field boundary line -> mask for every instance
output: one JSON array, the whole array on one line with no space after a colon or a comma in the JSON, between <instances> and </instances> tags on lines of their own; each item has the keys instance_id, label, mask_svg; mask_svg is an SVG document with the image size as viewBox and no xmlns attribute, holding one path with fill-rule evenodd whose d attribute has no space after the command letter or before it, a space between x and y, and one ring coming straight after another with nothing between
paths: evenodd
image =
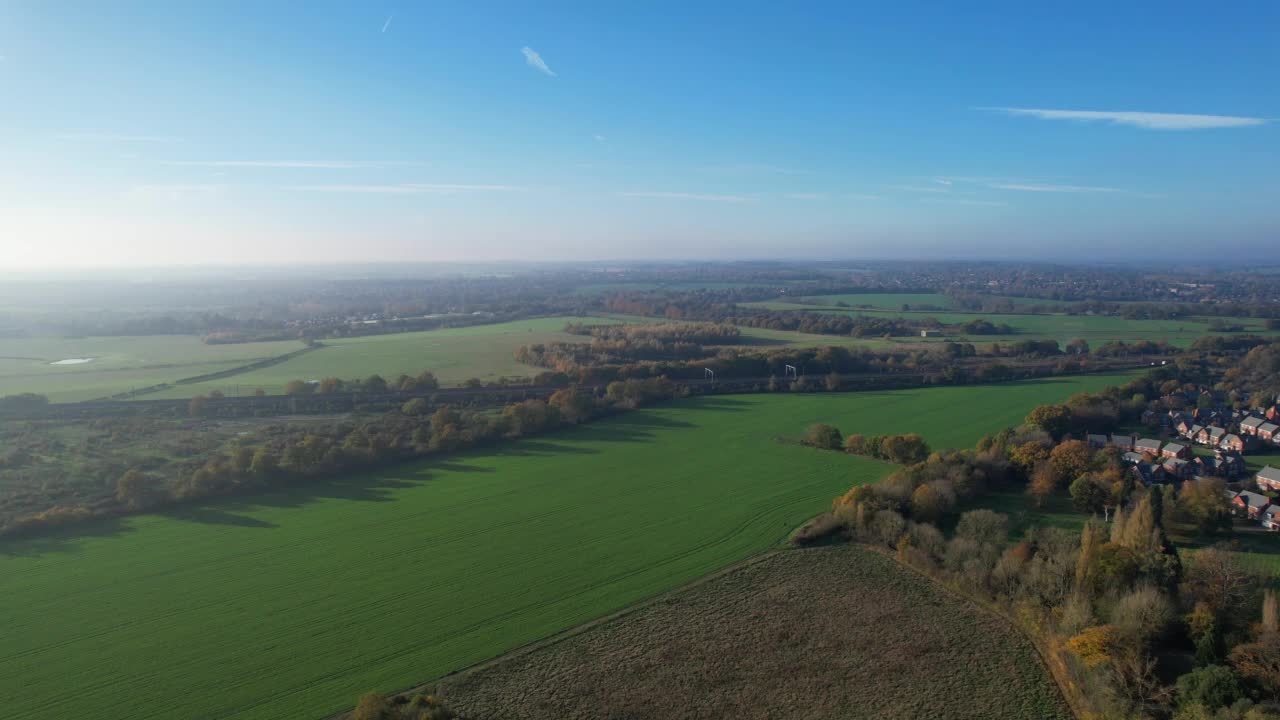
<instances>
[{"instance_id":1,"label":"field boundary line","mask_svg":"<svg viewBox=\"0 0 1280 720\"><path fill-rule=\"evenodd\" d=\"M446 679L482 670L512 658L521 657L555 645L600 626L617 620L711 581L755 564L781 553L788 552L785 548L774 547L738 561L676 587L639 600L607 614L514 648L495 656L449 672L409 688L385 693L389 696L408 695L425 691ZM326 716L320 720L344 720L351 712L351 708Z\"/></svg>"},{"instance_id":2,"label":"field boundary line","mask_svg":"<svg viewBox=\"0 0 1280 720\"><path fill-rule=\"evenodd\" d=\"M218 380L249 372L274 366L326 347L323 343L317 342L278 356L266 358L212 373L176 379L170 382L158 384L123 393L108 396L99 400L126 400L172 388L178 386Z\"/></svg>"}]
</instances>

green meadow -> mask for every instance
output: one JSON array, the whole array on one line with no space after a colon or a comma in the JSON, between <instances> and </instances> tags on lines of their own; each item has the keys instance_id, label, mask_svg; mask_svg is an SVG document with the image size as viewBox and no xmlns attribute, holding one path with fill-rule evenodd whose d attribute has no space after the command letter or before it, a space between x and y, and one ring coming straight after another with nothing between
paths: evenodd
<instances>
[{"instance_id":1,"label":"green meadow","mask_svg":"<svg viewBox=\"0 0 1280 720\"><path fill-rule=\"evenodd\" d=\"M0 685L9 718L90 717L103 719L216 718L256 719L315 718L350 706L361 691L400 689L455 670L644 599L769 548L853 484L874 481L892 468L876 461L777 441L799 436L811 422L831 422L847 433L921 432L935 448L970 445L981 435L1019 422L1032 406L1121 381L1124 376L1098 375L999 385L849 394L723 396L685 400L506 446L253 496L77 528L71 532L0 544L0 606L5 641L0 646Z\"/></svg>"},{"instance_id":2,"label":"green meadow","mask_svg":"<svg viewBox=\"0 0 1280 720\"><path fill-rule=\"evenodd\" d=\"M941 293L852 293L848 294L828 295L801 298L802 303L818 306L835 306L840 302L852 307L865 306L878 309L900 310L904 304L913 308L918 305L926 305L941 308L952 308L952 299Z\"/></svg>"},{"instance_id":3,"label":"green meadow","mask_svg":"<svg viewBox=\"0 0 1280 720\"><path fill-rule=\"evenodd\" d=\"M219 390L227 394L247 394L258 388L277 395L290 380L318 380L328 377L347 379L364 378L376 373L388 379L404 374L413 375L427 369L432 370L444 386L456 386L471 378L490 381L505 377L532 377L543 369L521 364L514 359L514 352L520 345L553 342L584 342L584 337L564 333L563 328L569 321L601 324L618 322L610 319L589 317L547 317L504 323L404 333L324 340L324 347L280 364L214 381L174 387L150 397L187 397Z\"/></svg>"},{"instance_id":4,"label":"green meadow","mask_svg":"<svg viewBox=\"0 0 1280 720\"><path fill-rule=\"evenodd\" d=\"M227 370L264 359L279 356L303 348L302 342L289 341L220 345L206 345L199 337L183 335L159 335L134 337L40 338L6 338L0 341L0 395L30 392L45 394L55 401L87 400L188 377ZM51 363L71 359L90 359L86 363L57 365Z\"/></svg>"},{"instance_id":5,"label":"green meadow","mask_svg":"<svg viewBox=\"0 0 1280 720\"><path fill-rule=\"evenodd\" d=\"M1138 340L1165 341L1177 346L1187 346L1197 338L1212 334L1208 324L1211 318L1199 317L1171 320L1140 320L1111 316L1015 313L986 313L865 308L844 308L823 304L797 304L774 301L742 304L743 306L778 310L806 310L814 312L898 318L918 321L931 318L948 325L962 324L978 319L1011 326L1015 332L1011 335L957 335L939 338L934 341L967 341L977 343L1006 342L1028 339L1053 339L1065 344L1073 339L1082 338L1097 346L1111 340L1133 341ZM1277 331L1266 331L1263 320L1252 318L1222 318L1228 322L1243 325L1245 332L1276 337ZM832 297L855 298L863 296L849 295ZM910 342L920 342L920 339L904 339Z\"/></svg>"}]
</instances>

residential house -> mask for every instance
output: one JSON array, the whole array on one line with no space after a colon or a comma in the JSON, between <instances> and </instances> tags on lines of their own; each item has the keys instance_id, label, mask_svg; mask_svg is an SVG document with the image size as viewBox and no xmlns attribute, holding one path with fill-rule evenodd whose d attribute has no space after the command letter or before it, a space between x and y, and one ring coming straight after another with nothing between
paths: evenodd
<instances>
[{"instance_id":1,"label":"residential house","mask_svg":"<svg viewBox=\"0 0 1280 720\"><path fill-rule=\"evenodd\" d=\"M1165 469L1158 463L1144 461L1133 465L1131 470L1135 475L1137 480L1145 485L1150 485L1164 481L1165 477Z\"/></svg>"},{"instance_id":2,"label":"residential house","mask_svg":"<svg viewBox=\"0 0 1280 720\"><path fill-rule=\"evenodd\" d=\"M1270 505L1262 511L1259 516L1260 524L1266 529L1272 531L1276 531L1280 530L1280 505Z\"/></svg>"},{"instance_id":3,"label":"residential house","mask_svg":"<svg viewBox=\"0 0 1280 720\"><path fill-rule=\"evenodd\" d=\"M1243 438L1239 435L1232 433L1227 433L1219 442L1217 447L1223 450L1239 453L1243 453L1245 449L1245 443Z\"/></svg>"},{"instance_id":4,"label":"residential house","mask_svg":"<svg viewBox=\"0 0 1280 720\"><path fill-rule=\"evenodd\" d=\"M1257 434L1259 426L1265 422L1264 418L1256 416L1249 416L1240 422L1240 430L1241 434L1253 436Z\"/></svg>"},{"instance_id":5,"label":"residential house","mask_svg":"<svg viewBox=\"0 0 1280 720\"><path fill-rule=\"evenodd\" d=\"M1264 509L1270 504L1270 499L1263 495L1249 491L1241 491L1232 499L1232 505L1235 512L1243 517L1256 520Z\"/></svg>"},{"instance_id":6,"label":"residential house","mask_svg":"<svg viewBox=\"0 0 1280 720\"><path fill-rule=\"evenodd\" d=\"M1276 421L1274 420L1280 419L1280 404L1273 404L1266 408L1264 412L1265 417L1269 420Z\"/></svg>"},{"instance_id":7,"label":"residential house","mask_svg":"<svg viewBox=\"0 0 1280 720\"><path fill-rule=\"evenodd\" d=\"M1111 445L1126 451L1130 451L1134 450L1135 442L1135 436L1113 434L1111 437Z\"/></svg>"},{"instance_id":8,"label":"residential house","mask_svg":"<svg viewBox=\"0 0 1280 720\"><path fill-rule=\"evenodd\" d=\"M1211 447L1217 447L1223 438L1228 434L1226 428L1220 425L1214 425L1209 427L1209 441L1208 445Z\"/></svg>"},{"instance_id":9,"label":"residential house","mask_svg":"<svg viewBox=\"0 0 1280 720\"><path fill-rule=\"evenodd\" d=\"M1160 464L1166 475L1178 479L1189 479L1195 476L1198 464L1178 457L1168 457Z\"/></svg>"},{"instance_id":10,"label":"residential house","mask_svg":"<svg viewBox=\"0 0 1280 720\"><path fill-rule=\"evenodd\" d=\"M1255 480L1259 488L1263 488L1275 490L1280 490L1280 470L1267 465L1256 474Z\"/></svg>"},{"instance_id":11,"label":"residential house","mask_svg":"<svg viewBox=\"0 0 1280 720\"><path fill-rule=\"evenodd\" d=\"M1145 456L1141 453L1130 451L1125 453L1121 456L1123 461L1132 465L1136 465L1145 462Z\"/></svg>"},{"instance_id":12,"label":"residential house","mask_svg":"<svg viewBox=\"0 0 1280 720\"><path fill-rule=\"evenodd\" d=\"M1217 451L1214 457L1202 457L1194 458L1191 462L1199 464L1199 475L1220 477L1231 479L1240 476L1245 471L1245 464L1243 458L1235 453Z\"/></svg>"},{"instance_id":13,"label":"residential house","mask_svg":"<svg viewBox=\"0 0 1280 720\"><path fill-rule=\"evenodd\" d=\"M1104 434L1086 434L1086 440L1088 447L1095 449L1105 448L1108 443L1108 437Z\"/></svg>"},{"instance_id":14,"label":"residential house","mask_svg":"<svg viewBox=\"0 0 1280 720\"><path fill-rule=\"evenodd\" d=\"M1134 451L1159 457L1162 445L1161 440L1145 438L1135 442L1133 447Z\"/></svg>"},{"instance_id":15,"label":"residential house","mask_svg":"<svg viewBox=\"0 0 1280 720\"><path fill-rule=\"evenodd\" d=\"M1180 436L1189 438L1193 438L1193 430L1192 432L1193 423L1186 419L1180 418L1172 426L1174 431Z\"/></svg>"},{"instance_id":16,"label":"residential house","mask_svg":"<svg viewBox=\"0 0 1280 720\"><path fill-rule=\"evenodd\" d=\"M1273 443L1277 442L1277 435L1280 435L1280 426L1272 422L1266 422L1259 426L1256 434L1259 439L1265 442L1269 442Z\"/></svg>"},{"instance_id":17,"label":"residential house","mask_svg":"<svg viewBox=\"0 0 1280 720\"><path fill-rule=\"evenodd\" d=\"M1190 448L1179 443L1170 442L1164 445L1161 451L1161 457L1168 458L1175 458L1188 459L1192 454Z\"/></svg>"},{"instance_id":18,"label":"residential house","mask_svg":"<svg viewBox=\"0 0 1280 720\"><path fill-rule=\"evenodd\" d=\"M1207 444L1208 440L1208 428L1198 424L1193 424L1190 428L1187 436L1189 440L1203 444Z\"/></svg>"}]
</instances>

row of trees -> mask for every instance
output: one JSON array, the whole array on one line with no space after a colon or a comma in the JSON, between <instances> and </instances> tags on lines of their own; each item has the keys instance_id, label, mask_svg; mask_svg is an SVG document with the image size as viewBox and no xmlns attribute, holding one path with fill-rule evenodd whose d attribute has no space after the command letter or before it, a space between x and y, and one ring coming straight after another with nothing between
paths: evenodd
<instances>
[{"instance_id":1,"label":"row of trees","mask_svg":"<svg viewBox=\"0 0 1280 720\"><path fill-rule=\"evenodd\" d=\"M190 434L197 442L180 442L172 449L186 459L156 463L147 455L113 454L98 461L105 473L115 469L103 482L115 491L109 499L84 495L72 487L58 497L60 506L29 509L0 518L0 534L31 532L104 514L137 512L169 504L287 484L310 482L357 470L553 431L563 426L585 422L602 415L666 400L679 394L678 388L664 377L611 382L601 395L572 386L559 389L546 400L533 399L509 404L498 412L431 405L425 397L410 398L396 412L325 422L285 423L260 427L253 445L207 433ZM127 440L141 431L162 437L166 449L182 435L170 420L162 429L149 427L160 420L97 420L117 427ZM18 464L28 462L32 449L52 447L44 434L33 431L18 451L5 453L0 471L28 472ZM135 430L140 422L150 429Z\"/></svg>"},{"instance_id":2,"label":"row of trees","mask_svg":"<svg viewBox=\"0 0 1280 720\"><path fill-rule=\"evenodd\" d=\"M507 439L543 433L567 424L581 423L615 409L631 409L676 396L677 388L664 377L611 383L602 398L574 387L560 389L546 401L531 399L505 406L499 414L460 410L446 404L433 410L424 398L409 399L398 411L360 421L306 427L278 435L271 443L256 446L238 445L204 459L194 469L175 478L150 474L139 468L132 468L117 481L116 500L134 512L159 505L286 483L305 481L438 453L445 453Z\"/></svg>"},{"instance_id":3,"label":"row of trees","mask_svg":"<svg viewBox=\"0 0 1280 720\"><path fill-rule=\"evenodd\" d=\"M810 426L802 442L806 445L825 450L842 450L847 453L865 456L900 464L908 465L923 462L930 454L928 445L920 435L914 433L908 434L876 436L864 436L857 433L844 437L839 429L829 424L818 423Z\"/></svg>"},{"instance_id":4,"label":"row of trees","mask_svg":"<svg viewBox=\"0 0 1280 720\"><path fill-rule=\"evenodd\" d=\"M373 394L381 394L389 392L426 392L439 388L439 381L431 370L425 370L415 375L402 374L390 382L377 373L362 380L345 380L335 377L327 377L317 382L311 382L295 379L286 383L282 391L287 395L326 394L349 392L357 392Z\"/></svg>"}]
</instances>

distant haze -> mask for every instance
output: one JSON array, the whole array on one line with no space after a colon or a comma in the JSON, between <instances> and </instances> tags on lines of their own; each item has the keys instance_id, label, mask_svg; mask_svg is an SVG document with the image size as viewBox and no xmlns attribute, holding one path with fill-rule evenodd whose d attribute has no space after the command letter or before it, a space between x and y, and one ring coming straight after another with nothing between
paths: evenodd
<instances>
[{"instance_id":1,"label":"distant haze","mask_svg":"<svg viewBox=\"0 0 1280 720\"><path fill-rule=\"evenodd\" d=\"M561 5L449 2L368 8L357 5L221 4L96 3L8 3L0 13L0 124L0 268L291 264L428 261L800 258L992 258L1085 261L1263 260L1279 236L1280 97L1271 74L1280 64L1280 4L1252 0L1221 8L1124 9L1101 1L1042 7L912 2L885 4L670 3Z\"/></svg>"}]
</instances>

